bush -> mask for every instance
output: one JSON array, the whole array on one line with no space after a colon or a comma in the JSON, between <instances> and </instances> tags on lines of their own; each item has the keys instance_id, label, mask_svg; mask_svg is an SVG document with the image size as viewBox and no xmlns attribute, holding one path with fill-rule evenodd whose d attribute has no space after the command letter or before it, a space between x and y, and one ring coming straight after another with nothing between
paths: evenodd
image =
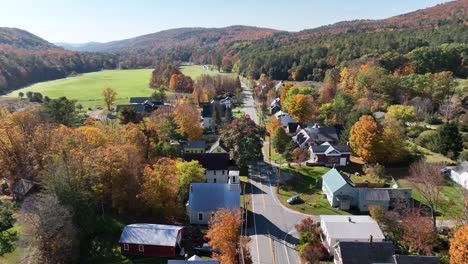
<instances>
[{"instance_id":1,"label":"bush","mask_svg":"<svg viewBox=\"0 0 468 264\"><path fill-rule=\"evenodd\" d=\"M415 125L417 126L411 126L407 128L407 136L414 139L418 137L421 133L428 130L429 129L423 126Z\"/></svg>"},{"instance_id":2,"label":"bush","mask_svg":"<svg viewBox=\"0 0 468 264\"><path fill-rule=\"evenodd\" d=\"M442 121L437 115L433 114L435 115L431 115L427 117L426 116L425 122L431 125L435 125L442 124Z\"/></svg>"},{"instance_id":3,"label":"bush","mask_svg":"<svg viewBox=\"0 0 468 264\"><path fill-rule=\"evenodd\" d=\"M437 131L432 130L428 130L423 132L415 139L416 144L429 149L432 151L436 151L438 148L438 143L439 135Z\"/></svg>"},{"instance_id":4,"label":"bush","mask_svg":"<svg viewBox=\"0 0 468 264\"><path fill-rule=\"evenodd\" d=\"M468 161L468 150L463 150L459 155L458 159L461 161Z\"/></svg>"}]
</instances>

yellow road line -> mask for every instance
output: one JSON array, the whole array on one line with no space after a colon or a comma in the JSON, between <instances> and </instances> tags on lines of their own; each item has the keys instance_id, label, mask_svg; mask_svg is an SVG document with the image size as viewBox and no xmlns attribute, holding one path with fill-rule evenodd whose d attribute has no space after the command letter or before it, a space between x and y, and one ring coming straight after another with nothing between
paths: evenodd
<instances>
[{"instance_id":1,"label":"yellow road line","mask_svg":"<svg viewBox=\"0 0 468 264\"><path fill-rule=\"evenodd\" d=\"M275 254L274 253L272 240L270 234L268 230L268 235L270 247L273 264L276 264Z\"/></svg>"},{"instance_id":2,"label":"yellow road line","mask_svg":"<svg viewBox=\"0 0 468 264\"><path fill-rule=\"evenodd\" d=\"M262 197L263 209L266 210L266 206L264 197L264 193L262 193L261 196Z\"/></svg>"}]
</instances>

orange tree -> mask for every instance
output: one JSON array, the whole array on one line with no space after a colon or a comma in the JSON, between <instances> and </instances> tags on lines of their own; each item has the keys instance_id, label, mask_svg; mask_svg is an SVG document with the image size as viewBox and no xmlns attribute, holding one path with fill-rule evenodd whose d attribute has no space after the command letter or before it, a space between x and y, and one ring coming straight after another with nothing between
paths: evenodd
<instances>
[{"instance_id":1,"label":"orange tree","mask_svg":"<svg viewBox=\"0 0 468 264\"><path fill-rule=\"evenodd\" d=\"M236 249L239 242L240 236L240 231L241 219L240 210L232 211L222 209L217 211L211 219L209 225L209 229L207 235L210 239L209 243L212 247L220 250L223 254L214 253L213 257L219 260L224 264L232 264L237 263L237 258Z\"/></svg>"},{"instance_id":2,"label":"orange tree","mask_svg":"<svg viewBox=\"0 0 468 264\"><path fill-rule=\"evenodd\" d=\"M463 264L467 263L468 259L468 224L465 224L465 225L461 227L455 232L454 236L450 240L450 263L455 264Z\"/></svg>"}]
</instances>

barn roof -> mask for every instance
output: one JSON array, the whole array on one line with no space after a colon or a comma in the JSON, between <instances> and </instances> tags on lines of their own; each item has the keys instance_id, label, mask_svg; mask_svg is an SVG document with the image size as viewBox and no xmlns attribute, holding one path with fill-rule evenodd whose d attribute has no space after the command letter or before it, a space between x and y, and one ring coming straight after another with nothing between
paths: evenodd
<instances>
[{"instance_id":1,"label":"barn roof","mask_svg":"<svg viewBox=\"0 0 468 264\"><path fill-rule=\"evenodd\" d=\"M186 141L185 144L184 148L201 148L205 149L206 145L205 141L203 140L199 140L197 141Z\"/></svg>"},{"instance_id":2,"label":"barn roof","mask_svg":"<svg viewBox=\"0 0 468 264\"><path fill-rule=\"evenodd\" d=\"M183 226L170 225L150 224L132 224L125 226L123 231L119 240L119 243L133 244L150 245L171 246L175 246L177 242L178 235L180 230L184 228Z\"/></svg>"},{"instance_id":3,"label":"barn roof","mask_svg":"<svg viewBox=\"0 0 468 264\"><path fill-rule=\"evenodd\" d=\"M334 168L333 168L323 175L322 179L323 183L327 186L332 193L336 192L344 186L347 185L354 187L352 183L347 177L342 175Z\"/></svg>"},{"instance_id":4,"label":"barn roof","mask_svg":"<svg viewBox=\"0 0 468 264\"><path fill-rule=\"evenodd\" d=\"M367 201L389 201L390 199L388 191L386 188L358 188L359 190L359 196L360 200Z\"/></svg>"}]
</instances>

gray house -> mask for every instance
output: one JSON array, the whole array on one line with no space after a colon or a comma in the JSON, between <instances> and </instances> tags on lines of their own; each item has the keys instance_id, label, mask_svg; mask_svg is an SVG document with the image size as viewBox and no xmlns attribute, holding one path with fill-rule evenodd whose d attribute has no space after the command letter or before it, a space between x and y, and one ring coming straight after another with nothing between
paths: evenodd
<instances>
[{"instance_id":1,"label":"gray house","mask_svg":"<svg viewBox=\"0 0 468 264\"><path fill-rule=\"evenodd\" d=\"M208 224L211 218L215 212L221 209L236 210L240 208L240 185L237 183L232 183L230 182L226 184L206 183L193 183L190 185L189 200L187 206L188 213L191 224Z\"/></svg>"},{"instance_id":2,"label":"gray house","mask_svg":"<svg viewBox=\"0 0 468 264\"><path fill-rule=\"evenodd\" d=\"M332 207L336 208L337 207L343 210L348 210L352 206L357 206L357 194L354 187L353 183L345 176L341 175L335 168L333 168L323 175L322 189L323 195L328 200Z\"/></svg>"}]
</instances>

